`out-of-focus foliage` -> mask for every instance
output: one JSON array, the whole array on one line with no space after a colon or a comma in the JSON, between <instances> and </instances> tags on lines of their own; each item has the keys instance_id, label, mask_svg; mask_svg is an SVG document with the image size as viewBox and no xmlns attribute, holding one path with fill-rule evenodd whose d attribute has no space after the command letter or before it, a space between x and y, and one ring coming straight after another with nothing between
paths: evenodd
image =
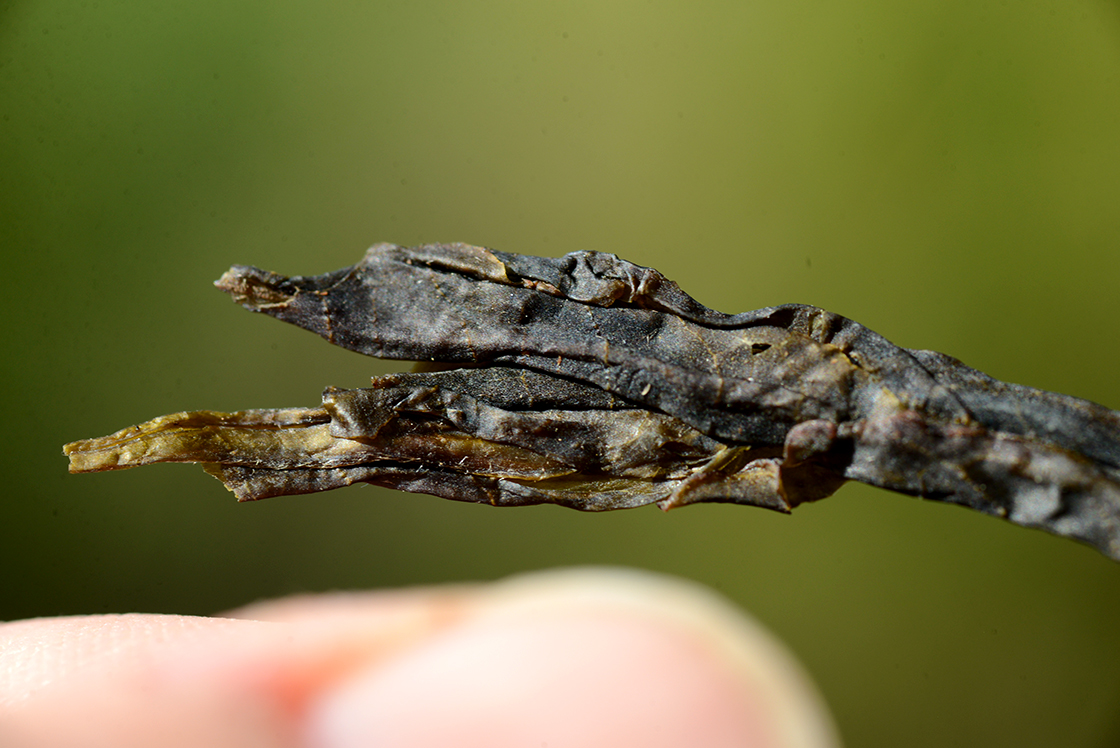
<instances>
[{"instance_id":1,"label":"out-of-focus foliage","mask_svg":"<svg viewBox=\"0 0 1120 748\"><path fill-rule=\"evenodd\" d=\"M130 610L209 613L259 597L298 591L490 578L529 568L576 563L618 563L670 571L714 585L764 620L805 659L852 745L1099 745L1120 739L1120 566L1085 547L952 508L854 486L788 517L718 506L662 515L654 509L590 516L547 507L502 511L363 487L239 507L213 479L181 466L80 478L67 475L60 444L179 409L316 405L321 386L361 387L369 375L395 369L235 308L209 285L232 262L309 275L344 266L372 242L464 241L532 255L601 249L659 269L711 307L730 312L798 300L863 321L901 345L942 350L999 378L1120 406L1120 332L1120 66L1120 10L1114 2L726 3L256 3L21 0L0 8L0 245L3 249L3 466L8 485L0 501L1 617Z\"/></svg>"}]
</instances>

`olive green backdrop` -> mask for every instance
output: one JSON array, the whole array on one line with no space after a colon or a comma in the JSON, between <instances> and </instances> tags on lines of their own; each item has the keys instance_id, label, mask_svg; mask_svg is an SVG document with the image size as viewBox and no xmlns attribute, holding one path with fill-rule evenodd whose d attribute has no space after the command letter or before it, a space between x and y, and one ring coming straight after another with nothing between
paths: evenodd
<instances>
[{"instance_id":1,"label":"olive green backdrop","mask_svg":"<svg viewBox=\"0 0 1120 748\"><path fill-rule=\"evenodd\" d=\"M729 313L784 302L807 302L850 316L905 346L940 349L1000 378L1120 406L1120 9L1115 1L958 0L811 2L393 2L9 0L0 7L0 244L2 255L4 491L0 500L0 618L132 610L204 613L291 592L482 579L563 564L621 564L671 572L712 585L751 611L791 645L818 681L850 746L1120 745L1120 566L1085 547L959 509L854 486L788 517L730 505L586 515L553 507L500 510L365 487L241 506L197 467L173 465L91 476L68 476L60 446L175 410L314 405L323 386L361 387L370 375L400 368L334 349L314 336L240 309L209 284L233 262L294 274L316 274L354 263L371 242L464 241L532 255L598 249L662 270L705 304Z\"/></svg>"}]
</instances>

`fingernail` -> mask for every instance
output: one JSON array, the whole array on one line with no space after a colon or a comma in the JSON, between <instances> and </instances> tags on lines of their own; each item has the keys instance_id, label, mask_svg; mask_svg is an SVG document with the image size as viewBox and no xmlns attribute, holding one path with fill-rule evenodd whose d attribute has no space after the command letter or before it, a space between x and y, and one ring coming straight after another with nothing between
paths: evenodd
<instances>
[{"instance_id":1,"label":"fingernail","mask_svg":"<svg viewBox=\"0 0 1120 748\"><path fill-rule=\"evenodd\" d=\"M709 746L837 746L829 716L799 667L776 640L712 592L660 575L618 570L582 569L524 575L484 588L474 612L434 636L335 685L312 705L307 719L306 743L314 748L351 748L377 746L441 746L501 748L508 746Z\"/></svg>"}]
</instances>

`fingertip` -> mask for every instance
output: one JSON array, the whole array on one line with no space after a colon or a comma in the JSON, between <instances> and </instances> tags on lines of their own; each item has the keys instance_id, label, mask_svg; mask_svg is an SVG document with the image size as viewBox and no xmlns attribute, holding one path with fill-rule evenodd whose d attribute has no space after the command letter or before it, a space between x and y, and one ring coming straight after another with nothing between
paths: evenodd
<instances>
[{"instance_id":1,"label":"fingertip","mask_svg":"<svg viewBox=\"0 0 1120 748\"><path fill-rule=\"evenodd\" d=\"M779 642L717 595L701 587L661 575L614 569L578 569L522 575L481 589L474 609L455 625L325 690L310 706L306 730L308 743L316 748L347 748L360 745L463 746L578 745L584 748L625 745L783 746L813 748L838 745L832 722L812 684Z\"/></svg>"},{"instance_id":2,"label":"fingertip","mask_svg":"<svg viewBox=\"0 0 1120 748\"><path fill-rule=\"evenodd\" d=\"M0 721L2 745L149 745L157 735L161 745L312 746L326 748L378 744L485 746L561 745L598 746L760 745L817 748L839 744L827 711L793 656L772 636L711 590L662 575L615 569L576 569L528 574L495 583L384 592L323 595L260 604L234 612L241 620L168 616L102 616L7 623L0 632L0 672L9 676L0 696L30 695Z\"/></svg>"}]
</instances>

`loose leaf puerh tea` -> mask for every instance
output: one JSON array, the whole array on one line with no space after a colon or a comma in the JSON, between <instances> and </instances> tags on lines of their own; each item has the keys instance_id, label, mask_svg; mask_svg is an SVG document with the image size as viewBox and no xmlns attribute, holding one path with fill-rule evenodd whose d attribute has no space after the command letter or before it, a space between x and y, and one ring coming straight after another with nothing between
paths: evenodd
<instances>
[{"instance_id":1,"label":"loose leaf puerh tea","mask_svg":"<svg viewBox=\"0 0 1120 748\"><path fill-rule=\"evenodd\" d=\"M375 357L419 361L444 370L377 376L369 389L326 389L320 407L222 413L203 411L167 415L108 436L65 445L71 472L94 472L159 462L200 462L241 500L322 491L362 482L499 506L552 503L592 512L658 503L663 509L700 502L733 502L788 512L800 503L828 497L849 480L959 505L1083 541L1120 561L1120 413L1084 400L997 381L940 353L900 348L858 323L812 306L787 304L729 316L704 307L657 272L600 252L578 252L554 259L510 254L462 244L436 244L409 248L379 243L355 266L316 277L287 277L245 266L233 266L216 284L244 307L316 332L333 344Z\"/></svg>"}]
</instances>

